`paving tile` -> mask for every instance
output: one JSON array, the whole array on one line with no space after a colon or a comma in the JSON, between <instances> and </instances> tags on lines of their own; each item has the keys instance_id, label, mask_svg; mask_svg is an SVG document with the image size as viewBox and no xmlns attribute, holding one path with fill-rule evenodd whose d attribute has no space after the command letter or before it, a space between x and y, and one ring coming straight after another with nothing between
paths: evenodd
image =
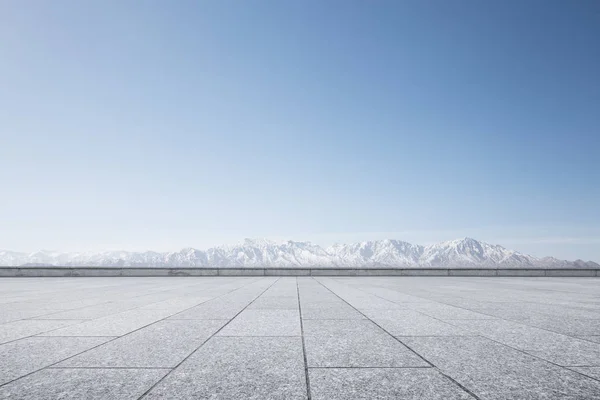
<instances>
[{"instance_id":1,"label":"paving tile","mask_svg":"<svg viewBox=\"0 0 600 400\"><path fill-rule=\"evenodd\" d=\"M579 338L585 340L591 341L596 343L600 343L600 335L597 335L593 336L576 336Z\"/></svg>"},{"instance_id":2,"label":"paving tile","mask_svg":"<svg viewBox=\"0 0 600 400\"><path fill-rule=\"evenodd\" d=\"M435 318L443 320L468 319L493 319L496 317L461 308L450 306L443 304L429 303L425 304L411 303L406 307Z\"/></svg>"},{"instance_id":3,"label":"paving tile","mask_svg":"<svg viewBox=\"0 0 600 400\"><path fill-rule=\"evenodd\" d=\"M55 312L48 314L49 313L36 317L36 319L96 319L120 313L136 307L129 304L114 302L116 303L107 303L71 310Z\"/></svg>"},{"instance_id":4,"label":"paving tile","mask_svg":"<svg viewBox=\"0 0 600 400\"><path fill-rule=\"evenodd\" d=\"M587 365L600 365L600 344L528 326L517 322L501 320L457 320L452 323L466 329L499 342L526 352L562 366Z\"/></svg>"},{"instance_id":5,"label":"paving tile","mask_svg":"<svg viewBox=\"0 0 600 400\"><path fill-rule=\"evenodd\" d=\"M364 319L365 317L357 311L343 302L325 303L305 304L303 299L301 297L302 317L304 319L337 319L341 320L348 319Z\"/></svg>"},{"instance_id":6,"label":"paving tile","mask_svg":"<svg viewBox=\"0 0 600 400\"><path fill-rule=\"evenodd\" d=\"M205 341L227 322L223 320L164 320L144 328L100 346L56 365L56 367L130 367L134 368L138 367L173 368L201 345Z\"/></svg>"},{"instance_id":7,"label":"paving tile","mask_svg":"<svg viewBox=\"0 0 600 400\"><path fill-rule=\"evenodd\" d=\"M600 381L600 367L569 367L569 369L573 370L592 378L597 380Z\"/></svg>"},{"instance_id":8,"label":"paving tile","mask_svg":"<svg viewBox=\"0 0 600 400\"><path fill-rule=\"evenodd\" d=\"M0 385L60 361L91 348L106 342L113 338L107 337L74 337L70 338L62 337L31 337L0 345Z\"/></svg>"},{"instance_id":9,"label":"paving tile","mask_svg":"<svg viewBox=\"0 0 600 400\"><path fill-rule=\"evenodd\" d=\"M0 388L0 399L70 400L137 400L141 395L166 374L169 370L146 369L142 370L128 369L45 369L13 382Z\"/></svg>"},{"instance_id":10,"label":"paving tile","mask_svg":"<svg viewBox=\"0 0 600 400\"><path fill-rule=\"evenodd\" d=\"M254 301L247 309L289 309L298 310L299 306L297 296L265 296L263 295Z\"/></svg>"},{"instance_id":11,"label":"paving tile","mask_svg":"<svg viewBox=\"0 0 600 400\"><path fill-rule=\"evenodd\" d=\"M395 336L448 336L475 335L475 334L461 328L411 310L367 310L365 315L391 334Z\"/></svg>"},{"instance_id":12,"label":"paving tile","mask_svg":"<svg viewBox=\"0 0 600 400\"><path fill-rule=\"evenodd\" d=\"M453 399L472 400L471 396L450 380L432 368L418 368L384 369L372 368L366 369L355 368L351 369L309 369L312 400L344 400L348 399L361 400L370 400L374 399L383 400L408 399L449 400Z\"/></svg>"},{"instance_id":13,"label":"paving tile","mask_svg":"<svg viewBox=\"0 0 600 400\"><path fill-rule=\"evenodd\" d=\"M246 309L234 319L217 334L220 336L301 336L300 318L299 310L282 310Z\"/></svg>"},{"instance_id":14,"label":"paving tile","mask_svg":"<svg viewBox=\"0 0 600 400\"><path fill-rule=\"evenodd\" d=\"M0 325L0 344L50 331L67 326L83 322L82 320L20 320Z\"/></svg>"},{"instance_id":15,"label":"paving tile","mask_svg":"<svg viewBox=\"0 0 600 400\"><path fill-rule=\"evenodd\" d=\"M591 379L569 370L538 359L532 356L482 337L424 337L404 338L403 342L446 374L483 399L503 400L508 399L585 399L598 398L600 394L600 382Z\"/></svg>"},{"instance_id":16,"label":"paving tile","mask_svg":"<svg viewBox=\"0 0 600 400\"><path fill-rule=\"evenodd\" d=\"M382 310L391 309L402 309L406 308L406 305L401 305L388 300L383 299L374 297L364 297L360 298L353 298L349 299L347 298L344 299L355 308L360 311L372 309L378 309Z\"/></svg>"},{"instance_id":17,"label":"paving tile","mask_svg":"<svg viewBox=\"0 0 600 400\"><path fill-rule=\"evenodd\" d=\"M138 309L143 310L168 310L174 313L177 313L201 304L213 299L212 297L177 297L143 306Z\"/></svg>"},{"instance_id":18,"label":"paving tile","mask_svg":"<svg viewBox=\"0 0 600 400\"><path fill-rule=\"evenodd\" d=\"M430 365L393 337L383 331L371 322L367 320L306 320L304 324L305 343L308 365L310 367L429 367Z\"/></svg>"},{"instance_id":19,"label":"paving tile","mask_svg":"<svg viewBox=\"0 0 600 400\"><path fill-rule=\"evenodd\" d=\"M563 316L554 316L550 317L546 316L540 316L533 318L528 318L521 321L526 324L544 329L550 330L555 332L573 336L586 336L597 335L600 331L600 319L573 319L567 311Z\"/></svg>"},{"instance_id":20,"label":"paving tile","mask_svg":"<svg viewBox=\"0 0 600 400\"><path fill-rule=\"evenodd\" d=\"M203 346L154 388L145 399L225 399L232 400L307 399L307 393L301 338L214 337Z\"/></svg>"},{"instance_id":21,"label":"paving tile","mask_svg":"<svg viewBox=\"0 0 600 400\"><path fill-rule=\"evenodd\" d=\"M244 301L236 300L230 300L214 299L182 312L176 314L170 317L170 319L207 319L211 320L218 319L223 319L227 320L231 319L248 305L253 300L242 300Z\"/></svg>"},{"instance_id":22,"label":"paving tile","mask_svg":"<svg viewBox=\"0 0 600 400\"><path fill-rule=\"evenodd\" d=\"M55 311L33 310L5 310L0 312L0 324L16 321L29 318L37 317L54 312Z\"/></svg>"},{"instance_id":23,"label":"paving tile","mask_svg":"<svg viewBox=\"0 0 600 400\"><path fill-rule=\"evenodd\" d=\"M147 325L167 317L172 314L167 310L131 310L102 318L88 321L78 324L55 330L42 334L42 336L120 336L141 328Z\"/></svg>"}]
</instances>

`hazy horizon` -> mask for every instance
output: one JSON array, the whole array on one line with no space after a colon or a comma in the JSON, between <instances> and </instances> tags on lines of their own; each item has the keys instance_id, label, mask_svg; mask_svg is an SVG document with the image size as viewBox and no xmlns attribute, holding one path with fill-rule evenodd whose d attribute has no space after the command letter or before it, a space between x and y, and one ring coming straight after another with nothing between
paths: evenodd
<instances>
[{"instance_id":1,"label":"hazy horizon","mask_svg":"<svg viewBox=\"0 0 600 400\"><path fill-rule=\"evenodd\" d=\"M19 251L178 250L185 247L206 248L254 237L281 238L325 244L390 238L424 245L467 236L531 255L600 261L600 22L600 4L593 2L540 1L465 2L423 1L340 2L210 1L147 2L9 1L0 2L0 183L0 249Z\"/></svg>"}]
</instances>

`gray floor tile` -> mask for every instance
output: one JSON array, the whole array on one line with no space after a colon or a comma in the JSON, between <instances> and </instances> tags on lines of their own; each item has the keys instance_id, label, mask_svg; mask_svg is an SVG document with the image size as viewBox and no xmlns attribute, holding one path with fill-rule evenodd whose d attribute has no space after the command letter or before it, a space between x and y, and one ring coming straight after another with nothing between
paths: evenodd
<instances>
[{"instance_id":1,"label":"gray floor tile","mask_svg":"<svg viewBox=\"0 0 600 400\"><path fill-rule=\"evenodd\" d=\"M28 309L24 310L8 310L0 311L0 324L16 321L29 318L38 317L54 312L55 311L31 310Z\"/></svg>"},{"instance_id":2,"label":"gray floor tile","mask_svg":"<svg viewBox=\"0 0 600 400\"><path fill-rule=\"evenodd\" d=\"M171 316L170 319L207 319L211 320L218 319L223 319L227 320L231 319L248 305L253 300L242 300L244 301L236 300L230 300L214 299L187 310Z\"/></svg>"},{"instance_id":3,"label":"gray floor tile","mask_svg":"<svg viewBox=\"0 0 600 400\"><path fill-rule=\"evenodd\" d=\"M42 334L41 336L120 336L138 329L169 316L171 312L167 310L131 310L102 318L88 321L78 324L59 329Z\"/></svg>"},{"instance_id":4,"label":"gray floor tile","mask_svg":"<svg viewBox=\"0 0 600 400\"><path fill-rule=\"evenodd\" d=\"M210 297L177 297L147 305L139 308L141 310L168 310L174 313L177 313L193 307L204 303L214 298Z\"/></svg>"},{"instance_id":5,"label":"gray floor tile","mask_svg":"<svg viewBox=\"0 0 600 400\"><path fill-rule=\"evenodd\" d=\"M387 334L374 334L370 336L310 336L305 338L307 362L309 367L428 367L427 363L395 339Z\"/></svg>"},{"instance_id":6,"label":"gray floor tile","mask_svg":"<svg viewBox=\"0 0 600 400\"><path fill-rule=\"evenodd\" d=\"M106 342L113 338L87 337L31 337L0 345L0 385L60 361L91 348Z\"/></svg>"},{"instance_id":7,"label":"gray floor tile","mask_svg":"<svg viewBox=\"0 0 600 400\"><path fill-rule=\"evenodd\" d=\"M446 400L457 399L466 400L474 398L450 380L431 368L413 369L409 368L395 369L381 369L373 368L369 369L309 369L312 400L344 400L348 399L363 400L369 400L376 399L380 400L411 399Z\"/></svg>"},{"instance_id":8,"label":"gray floor tile","mask_svg":"<svg viewBox=\"0 0 600 400\"><path fill-rule=\"evenodd\" d=\"M577 336L578 338L590 341L597 343L600 343L600 335L596 335L594 336Z\"/></svg>"},{"instance_id":9,"label":"gray floor tile","mask_svg":"<svg viewBox=\"0 0 600 400\"><path fill-rule=\"evenodd\" d=\"M263 295L254 301L247 309L287 309L298 310L299 306L297 296L265 296Z\"/></svg>"},{"instance_id":10,"label":"gray floor tile","mask_svg":"<svg viewBox=\"0 0 600 400\"><path fill-rule=\"evenodd\" d=\"M93 349L56 365L56 367L147 367L172 368L182 361L227 322L223 320L165 320L156 323Z\"/></svg>"},{"instance_id":11,"label":"gray floor tile","mask_svg":"<svg viewBox=\"0 0 600 400\"><path fill-rule=\"evenodd\" d=\"M519 351L480 337L416 337L403 339L408 346L455 380L470 390L481 398L497 400L512 399L590 399L600 396L600 382L596 381L564 368L559 367Z\"/></svg>"},{"instance_id":12,"label":"gray floor tile","mask_svg":"<svg viewBox=\"0 0 600 400\"><path fill-rule=\"evenodd\" d=\"M50 331L67 326L83 322L82 320L20 320L0 325L0 344Z\"/></svg>"},{"instance_id":13,"label":"gray floor tile","mask_svg":"<svg viewBox=\"0 0 600 400\"><path fill-rule=\"evenodd\" d=\"M569 367L569 369L576 371L594 379L600 381L600 367Z\"/></svg>"},{"instance_id":14,"label":"gray floor tile","mask_svg":"<svg viewBox=\"0 0 600 400\"><path fill-rule=\"evenodd\" d=\"M572 336L580 336L597 335L600 331L600 319L577 319L571 317L568 311L564 313L566 315L549 317L539 317L524 319L522 322L529 325Z\"/></svg>"},{"instance_id":15,"label":"gray floor tile","mask_svg":"<svg viewBox=\"0 0 600 400\"><path fill-rule=\"evenodd\" d=\"M301 338L254 338L242 337L238 338L214 337L161 382L148 394L147 399L221 399L234 400L307 399L307 393Z\"/></svg>"},{"instance_id":16,"label":"gray floor tile","mask_svg":"<svg viewBox=\"0 0 600 400\"><path fill-rule=\"evenodd\" d=\"M589 365L600 365L600 343L594 343L561 334L532 327L517 322L501 320L458 320L451 323L499 342L526 352L562 366Z\"/></svg>"},{"instance_id":17,"label":"gray floor tile","mask_svg":"<svg viewBox=\"0 0 600 400\"><path fill-rule=\"evenodd\" d=\"M395 336L452 336L473 335L475 334L461 328L411 310L369 310L364 314L391 334Z\"/></svg>"},{"instance_id":18,"label":"gray floor tile","mask_svg":"<svg viewBox=\"0 0 600 400\"><path fill-rule=\"evenodd\" d=\"M349 319L364 319L365 317L357 311L343 302L327 303L307 303L307 305L301 297L302 317L304 319L336 319L340 320Z\"/></svg>"},{"instance_id":19,"label":"gray floor tile","mask_svg":"<svg viewBox=\"0 0 600 400\"><path fill-rule=\"evenodd\" d=\"M432 317L443 320L466 319L492 319L496 317L465 309L437 303L433 303L421 304L413 303L407 306L407 308L415 310Z\"/></svg>"},{"instance_id":20,"label":"gray floor tile","mask_svg":"<svg viewBox=\"0 0 600 400\"><path fill-rule=\"evenodd\" d=\"M300 319L300 315L298 310L282 310L246 309L234 319L217 334L220 336L301 336Z\"/></svg>"},{"instance_id":21,"label":"gray floor tile","mask_svg":"<svg viewBox=\"0 0 600 400\"><path fill-rule=\"evenodd\" d=\"M56 312L36 317L36 319L96 319L120 313L136 307L129 304L115 302L113 303L105 303L97 305L85 307L78 309Z\"/></svg>"},{"instance_id":22,"label":"gray floor tile","mask_svg":"<svg viewBox=\"0 0 600 400\"><path fill-rule=\"evenodd\" d=\"M426 367L431 366L393 337L383 331L368 320L307 320L304 325L306 354L309 367Z\"/></svg>"},{"instance_id":23,"label":"gray floor tile","mask_svg":"<svg viewBox=\"0 0 600 400\"><path fill-rule=\"evenodd\" d=\"M162 370L108 369L46 369L20 379L0 388L0 399L63 400L137 400L141 395L166 374L169 370Z\"/></svg>"}]
</instances>

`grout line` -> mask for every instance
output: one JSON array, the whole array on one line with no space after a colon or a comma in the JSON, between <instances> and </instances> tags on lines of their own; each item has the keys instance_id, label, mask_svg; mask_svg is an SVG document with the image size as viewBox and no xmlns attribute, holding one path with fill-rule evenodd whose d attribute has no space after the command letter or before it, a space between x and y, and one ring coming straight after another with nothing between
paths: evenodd
<instances>
[{"instance_id":1,"label":"grout line","mask_svg":"<svg viewBox=\"0 0 600 400\"><path fill-rule=\"evenodd\" d=\"M296 278L296 286L298 301L298 307L300 319L301 335L302 344L303 358L305 370L305 375L307 391L307 400L311 400L311 393L310 380L307 359L306 351L305 340L303 325L302 311L301 307L300 292L298 282L298 278Z\"/></svg>"},{"instance_id":2,"label":"grout line","mask_svg":"<svg viewBox=\"0 0 600 400\"><path fill-rule=\"evenodd\" d=\"M181 365L200 349L205 344L214 337L235 319L239 315L251 305L257 299L277 282L282 278L278 278L259 294L234 316L226 323L222 326L187 356L181 361L159 380L156 382L149 388L140 396L139 395L138 400L142 399L149 393L168 376L176 369ZM260 281L260 279L254 282Z\"/></svg>"},{"instance_id":3,"label":"grout line","mask_svg":"<svg viewBox=\"0 0 600 400\"><path fill-rule=\"evenodd\" d=\"M409 346L393 335L374 321L366 316L366 315L357 309L336 293L324 284L317 279L312 278L322 286L328 290L347 304L385 332L412 352L445 377L450 380L454 383L464 391L477 400L482 400L470 390L460 383L453 378L446 374L442 371L436 366L418 353Z\"/></svg>"},{"instance_id":4,"label":"grout line","mask_svg":"<svg viewBox=\"0 0 600 400\"><path fill-rule=\"evenodd\" d=\"M373 366L330 366L324 367L307 367L310 369L435 369L435 366L413 366L395 367Z\"/></svg>"},{"instance_id":5,"label":"grout line","mask_svg":"<svg viewBox=\"0 0 600 400\"><path fill-rule=\"evenodd\" d=\"M248 337L257 338L290 338L299 337L302 335L219 335L220 339L221 337L232 338L250 338Z\"/></svg>"},{"instance_id":6,"label":"grout line","mask_svg":"<svg viewBox=\"0 0 600 400\"><path fill-rule=\"evenodd\" d=\"M145 370L170 370L174 367L140 367L136 366L130 367L96 367L98 366L88 367L77 366L67 367L58 367L52 366L45 369L55 370L60 369L91 369L93 370L98 369L102 370L111 369L125 369L138 370L136 369Z\"/></svg>"},{"instance_id":7,"label":"grout line","mask_svg":"<svg viewBox=\"0 0 600 400\"><path fill-rule=\"evenodd\" d=\"M156 323L160 322L171 317L168 316L159 320L158 320L122 335L117 337L113 336L107 336L114 338L107 341L82 351L71 356L65 358L53 363L33 371L14 379L4 383L0 384L0 388L15 381L33 374L42 370L53 366L67 360L75 357L118 339L138 331ZM221 297L259 281L259 278L245 285L239 287L223 294L214 299ZM35 336L33 337L47 338L60 337L58 336ZM92 336L67 336L72 338L79 337L94 337ZM187 309L190 309L197 306L193 306ZM182 312L187 311L186 310L180 311Z\"/></svg>"}]
</instances>

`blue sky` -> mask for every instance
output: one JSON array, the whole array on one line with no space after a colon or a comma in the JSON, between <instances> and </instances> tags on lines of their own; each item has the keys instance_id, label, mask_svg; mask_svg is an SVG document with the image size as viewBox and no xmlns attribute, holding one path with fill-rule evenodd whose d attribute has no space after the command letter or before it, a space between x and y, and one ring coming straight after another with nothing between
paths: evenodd
<instances>
[{"instance_id":1,"label":"blue sky","mask_svg":"<svg viewBox=\"0 0 600 400\"><path fill-rule=\"evenodd\" d=\"M325 244L388 237L423 243L469 236L537 255L600 260L600 4L594 1L328 1L63 1L15 1L0 2L0 204L0 248L19 250L176 249L187 246L202 248L247 237L292 238Z\"/></svg>"}]
</instances>

